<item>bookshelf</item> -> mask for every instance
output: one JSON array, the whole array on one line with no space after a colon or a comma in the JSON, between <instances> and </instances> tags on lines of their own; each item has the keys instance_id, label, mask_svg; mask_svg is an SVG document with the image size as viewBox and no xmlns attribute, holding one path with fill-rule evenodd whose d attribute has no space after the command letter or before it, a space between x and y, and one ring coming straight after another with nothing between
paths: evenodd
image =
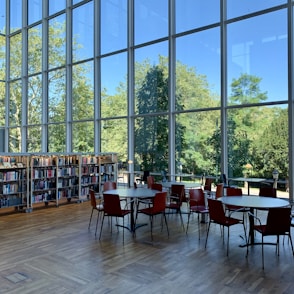
<instances>
[{"instance_id":1,"label":"bookshelf","mask_svg":"<svg viewBox=\"0 0 294 294\"><path fill-rule=\"evenodd\" d=\"M25 154L9 154L0 153L0 209L3 208L13 207L17 210L23 210L30 211L30 203L27 196L29 189L29 157Z\"/></svg>"}]
</instances>

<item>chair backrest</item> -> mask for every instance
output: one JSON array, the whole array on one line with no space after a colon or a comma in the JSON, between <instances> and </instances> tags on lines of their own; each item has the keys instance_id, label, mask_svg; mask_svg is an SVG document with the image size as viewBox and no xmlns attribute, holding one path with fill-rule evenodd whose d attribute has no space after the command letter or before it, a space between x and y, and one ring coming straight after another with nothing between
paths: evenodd
<instances>
[{"instance_id":1,"label":"chair backrest","mask_svg":"<svg viewBox=\"0 0 294 294\"><path fill-rule=\"evenodd\" d=\"M224 223L226 219L224 210L223 205L221 201L209 198L207 199L208 203L210 220L220 224Z\"/></svg>"},{"instance_id":2,"label":"chair backrest","mask_svg":"<svg viewBox=\"0 0 294 294\"><path fill-rule=\"evenodd\" d=\"M154 198L153 199L153 208L152 206L153 213L157 213L165 211L166 204L167 192L159 192L157 193L156 193Z\"/></svg>"},{"instance_id":3,"label":"chair backrest","mask_svg":"<svg viewBox=\"0 0 294 294\"><path fill-rule=\"evenodd\" d=\"M189 202L191 207L194 206L205 206L205 200L204 191L201 189L190 189L189 192L189 197L190 201Z\"/></svg>"},{"instance_id":4,"label":"chair backrest","mask_svg":"<svg viewBox=\"0 0 294 294\"><path fill-rule=\"evenodd\" d=\"M115 182L108 181L104 183L103 188L104 191L112 190L117 188L116 182Z\"/></svg>"},{"instance_id":5,"label":"chair backrest","mask_svg":"<svg viewBox=\"0 0 294 294\"><path fill-rule=\"evenodd\" d=\"M243 193L241 188L228 187L227 189L226 187L226 196L242 196Z\"/></svg>"},{"instance_id":6,"label":"chair backrest","mask_svg":"<svg viewBox=\"0 0 294 294\"><path fill-rule=\"evenodd\" d=\"M217 199L223 196L224 183L219 183L218 185L217 183L215 197Z\"/></svg>"},{"instance_id":7,"label":"chair backrest","mask_svg":"<svg viewBox=\"0 0 294 294\"><path fill-rule=\"evenodd\" d=\"M96 198L95 195L95 191L91 189L89 191L91 204L92 208L96 208L97 206Z\"/></svg>"},{"instance_id":8,"label":"chair backrest","mask_svg":"<svg viewBox=\"0 0 294 294\"><path fill-rule=\"evenodd\" d=\"M163 186L162 188L162 184L157 183L154 183L151 185L151 189L154 190L162 191Z\"/></svg>"},{"instance_id":9,"label":"chair backrest","mask_svg":"<svg viewBox=\"0 0 294 294\"><path fill-rule=\"evenodd\" d=\"M147 179L147 187L150 189L153 183L154 185L155 182L154 177L152 176L148 176Z\"/></svg>"},{"instance_id":10,"label":"chair backrest","mask_svg":"<svg viewBox=\"0 0 294 294\"><path fill-rule=\"evenodd\" d=\"M277 190L275 188L271 187L260 187L259 194L259 196L270 197L276 198L277 196L277 192L276 192Z\"/></svg>"},{"instance_id":11,"label":"chair backrest","mask_svg":"<svg viewBox=\"0 0 294 294\"><path fill-rule=\"evenodd\" d=\"M104 213L110 216L121 216L122 214L122 212L120 200L119 196L115 194L103 194L104 204Z\"/></svg>"},{"instance_id":12,"label":"chair backrest","mask_svg":"<svg viewBox=\"0 0 294 294\"><path fill-rule=\"evenodd\" d=\"M205 181L204 186L204 190L207 191L211 191L211 187L213 182L213 179L209 178L206 178Z\"/></svg>"},{"instance_id":13,"label":"chair backrest","mask_svg":"<svg viewBox=\"0 0 294 294\"><path fill-rule=\"evenodd\" d=\"M270 235L282 235L288 232L290 232L291 224L291 209L290 207L286 207L284 208L270 208L268 212L266 227L266 228L264 233Z\"/></svg>"},{"instance_id":14,"label":"chair backrest","mask_svg":"<svg viewBox=\"0 0 294 294\"><path fill-rule=\"evenodd\" d=\"M185 192L185 186L181 184L172 184L171 186L170 195L174 196L178 196L179 198L179 204L180 204L185 201L186 201Z\"/></svg>"}]
</instances>

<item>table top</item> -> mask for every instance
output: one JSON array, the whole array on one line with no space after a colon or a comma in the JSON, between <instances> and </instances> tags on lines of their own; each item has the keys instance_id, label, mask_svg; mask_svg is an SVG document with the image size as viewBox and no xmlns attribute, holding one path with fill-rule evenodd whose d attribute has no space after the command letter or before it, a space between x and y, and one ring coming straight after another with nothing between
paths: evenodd
<instances>
[{"instance_id":1,"label":"table top","mask_svg":"<svg viewBox=\"0 0 294 294\"><path fill-rule=\"evenodd\" d=\"M226 196L219 198L224 204L228 205L232 205L241 207L254 208L270 208L285 207L289 206L289 201L285 199L268 197L257 196L251 195L247 195L249 196Z\"/></svg>"},{"instance_id":2,"label":"table top","mask_svg":"<svg viewBox=\"0 0 294 294\"><path fill-rule=\"evenodd\" d=\"M154 197L156 193L160 192L159 191L146 188L116 188L118 189L109 190L102 193L105 194L116 194L120 196L121 197L140 198L143 197Z\"/></svg>"},{"instance_id":3,"label":"table top","mask_svg":"<svg viewBox=\"0 0 294 294\"><path fill-rule=\"evenodd\" d=\"M185 187L185 189L190 189L194 188L201 187L201 184L200 183L192 182L182 182L172 181L169 181L165 182L160 182L164 188L171 188L172 185L184 185Z\"/></svg>"},{"instance_id":4,"label":"table top","mask_svg":"<svg viewBox=\"0 0 294 294\"><path fill-rule=\"evenodd\" d=\"M237 177L235 178L229 178L229 181L233 181L248 182L254 182L256 183L265 182L268 180L264 178L253 178L241 177Z\"/></svg>"}]
</instances>

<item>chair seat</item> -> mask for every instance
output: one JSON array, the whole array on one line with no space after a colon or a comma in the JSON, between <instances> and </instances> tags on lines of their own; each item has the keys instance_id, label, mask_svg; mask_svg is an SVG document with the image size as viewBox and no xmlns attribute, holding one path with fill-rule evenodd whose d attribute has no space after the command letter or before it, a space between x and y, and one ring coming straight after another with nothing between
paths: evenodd
<instances>
[{"instance_id":1,"label":"chair seat","mask_svg":"<svg viewBox=\"0 0 294 294\"><path fill-rule=\"evenodd\" d=\"M107 216L122 217L123 217L128 214L131 213L131 210L125 209L121 209L121 213L120 214L116 213L107 212Z\"/></svg>"},{"instance_id":2,"label":"chair seat","mask_svg":"<svg viewBox=\"0 0 294 294\"><path fill-rule=\"evenodd\" d=\"M208 213L209 211L207 207L203 206L190 206L190 210L191 212L200 213Z\"/></svg>"},{"instance_id":3,"label":"chair seat","mask_svg":"<svg viewBox=\"0 0 294 294\"><path fill-rule=\"evenodd\" d=\"M231 226L237 224L241 223L240 222L240 220L235 218L229 217L224 217L226 218L222 221L218 222L217 220L213 220L213 222L224 226L228 226L226 227Z\"/></svg>"}]
</instances>

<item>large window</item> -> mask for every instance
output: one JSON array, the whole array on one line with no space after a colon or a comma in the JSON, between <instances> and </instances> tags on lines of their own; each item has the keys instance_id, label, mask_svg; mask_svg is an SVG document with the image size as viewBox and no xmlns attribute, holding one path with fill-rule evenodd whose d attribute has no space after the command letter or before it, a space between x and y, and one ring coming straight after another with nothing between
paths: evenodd
<instances>
[{"instance_id":1,"label":"large window","mask_svg":"<svg viewBox=\"0 0 294 294\"><path fill-rule=\"evenodd\" d=\"M200 176L204 174L214 175L216 183L221 173L227 173L228 177L246 176L272 178L272 170L277 169L284 182L290 181L290 191L294 183L294 151L290 149L294 134L288 131L293 115L292 83L289 78L294 76L290 52L294 52L294 45L288 41L293 39L293 11L294 1L278 0L259 1L233 0L222 1L160 0L47 1L33 0L0 0L0 126L5 128L5 152L118 152L118 157L123 166L160 173L165 170L170 174L187 173ZM128 161L135 164L126 165Z\"/></svg>"}]
</instances>

